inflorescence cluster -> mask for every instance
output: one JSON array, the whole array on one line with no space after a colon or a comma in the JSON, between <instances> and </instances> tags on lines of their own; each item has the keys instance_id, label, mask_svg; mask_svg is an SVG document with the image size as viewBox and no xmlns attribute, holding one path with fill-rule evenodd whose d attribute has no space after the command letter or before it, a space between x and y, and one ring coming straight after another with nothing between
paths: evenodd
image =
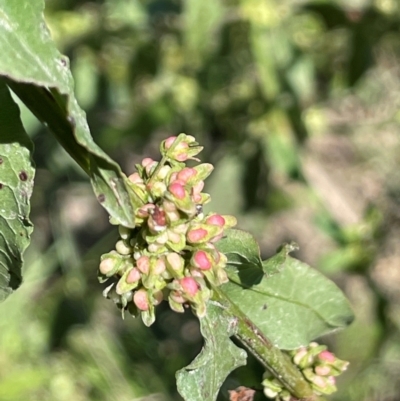
<instances>
[{"instance_id":1,"label":"inflorescence cluster","mask_svg":"<svg viewBox=\"0 0 400 401\"><path fill-rule=\"evenodd\" d=\"M228 281L225 269L227 260L225 255L217 250L215 244L223 235L225 229L232 227L237 223L233 216L221 215L214 213L204 215L202 206L210 201L210 194L203 193L204 181L213 170L213 165L205 163L188 168L185 163L188 160L200 161L195 157L202 149L192 136L182 134L177 137L171 137L162 142L160 148L162 159L159 163L149 158L144 158L141 164L136 165L137 171L128 177L130 186L138 204L135 213L135 229L130 229L120 225L119 230L120 238L116 244L114 250L102 256L99 268L99 279L102 283L108 280L113 282L104 290L104 295L114 301L123 311L127 310L136 317L140 314L145 324L149 326L155 321L155 307L166 299L173 311L182 312L189 304L200 318L206 314L206 303L211 295L212 288Z\"/></svg>"},{"instance_id":2,"label":"inflorescence cluster","mask_svg":"<svg viewBox=\"0 0 400 401\"><path fill-rule=\"evenodd\" d=\"M288 352L293 362L299 369L307 381L310 382L311 386L317 395L327 394L328 395L337 391L335 377L338 376L347 369L349 362L338 359L334 354L327 350L326 345L320 345L316 342L312 342L306 347L302 347L296 350ZM269 398L279 401L289 401L292 399L290 394L276 378L273 378L271 374L267 373L262 383L264 390L264 394Z\"/></svg>"}]
</instances>

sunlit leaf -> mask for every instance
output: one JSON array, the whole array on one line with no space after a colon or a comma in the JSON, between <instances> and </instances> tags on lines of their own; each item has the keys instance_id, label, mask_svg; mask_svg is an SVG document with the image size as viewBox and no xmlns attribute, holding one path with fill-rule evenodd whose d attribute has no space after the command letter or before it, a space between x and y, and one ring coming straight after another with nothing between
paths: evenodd
<instances>
[{"instance_id":1,"label":"sunlit leaf","mask_svg":"<svg viewBox=\"0 0 400 401\"><path fill-rule=\"evenodd\" d=\"M218 306L209 303L207 310L207 315L200 319L201 331L205 341L205 344L201 352L191 364L176 373L177 381L178 391L186 401L211 401L216 400L219 390L229 373L238 367L246 364L246 352L238 347L230 340L230 336L235 335L235 319L225 315L222 309Z\"/></svg>"},{"instance_id":2,"label":"sunlit leaf","mask_svg":"<svg viewBox=\"0 0 400 401\"><path fill-rule=\"evenodd\" d=\"M0 81L0 205L0 302L21 285L22 275L23 252L29 244L33 226L29 220L30 204L30 198L32 193L34 176L35 171L31 160L32 144L25 131L21 122L18 108L12 99L8 89L1 78Z\"/></svg>"},{"instance_id":3,"label":"sunlit leaf","mask_svg":"<svg viewBox=\"0 0 400 401\"><path fill-rule=\"evenodd\" d=\"M346 326L353 320L353 313L346 298L340 289L330 280L304 263L289 256L289 252L294 249L294 245L284 246L277 255L261 263L261 268L257 259L259 253L250 254L256 250L250 234L235 230L230 230L222 243L221 252L227 250L230 283L223 285L222 289L229 297L262 331L276 346L282 349L293 349L307 344L315 338ZM256 261L253 266L248 260ZM232 236L231 249L228 248Z\"/></svg>"},{"instance_id":4,"label":"sunlit leaf","mask_svg":"<svg viewBox=\"0 0 400 401\"><path fill-rule=\"evenodd\" d=\"M132 201L125 178L117 164L95 144L90 134L85 115L77 103L73 91L73 81L68 64L68 59L60 55L51 38L43 18L43 10L44 4L42 0L34 0L24 3L0 0L0 45L2 52L0 59L0 75L7 77L7 83L35 115L46 124L66 150L90 176L95 193L99 201L111 215L124 225L130 227L134 227L134 217Z\"/></svg>"}]
</instances>

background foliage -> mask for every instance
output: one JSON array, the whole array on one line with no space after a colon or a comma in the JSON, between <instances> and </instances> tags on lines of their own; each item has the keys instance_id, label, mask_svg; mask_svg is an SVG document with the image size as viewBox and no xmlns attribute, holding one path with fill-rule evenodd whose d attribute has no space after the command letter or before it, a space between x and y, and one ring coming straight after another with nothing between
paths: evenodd
<instances>
[{"instance_id":1,"label":"background foliage","mask_svg":"<svg viewBox=\"0 0 400 401\"><path fill-rule=\"evenodd\" d=\"M295 0L157 0L127 1L47 0L46 18L59 49L70 58L78 100L87 113L94 140L129 172L144 154L156 157L159 140L182 131L195 136L205 147L202 159L216 164L216 170L209 182L213 210L238 215L240 228L252 231L260 241L263 258L271 256L282 242L294 240L301 246L296 256L333 278L350 297L358 319L350 329L324 340L339 357L351 361L351 367L339 384L338 400L395 400L400 389L400 295L399 242L400 230L399 126L400 84L400 6L396 0L364 0L311 2ZM25 282L19 291L0 305L0 399L6 401L33 400L177 400L174 373L192 360L201 347L198 325L189 312L182 317L162 307L156 324L149 331L138 320L121 321L117 310L101 297L101 288L95 276L100 254L112 248L117 236L93 194L85 175L27 111L23 109L24 124L35 144L37 172L31 215L36 228L26 256ZM228 378L226 389L239 385L258 386L262 372L253 360ZM227 399L226 390L220 400Z\"/></svg>"}]
</instances>

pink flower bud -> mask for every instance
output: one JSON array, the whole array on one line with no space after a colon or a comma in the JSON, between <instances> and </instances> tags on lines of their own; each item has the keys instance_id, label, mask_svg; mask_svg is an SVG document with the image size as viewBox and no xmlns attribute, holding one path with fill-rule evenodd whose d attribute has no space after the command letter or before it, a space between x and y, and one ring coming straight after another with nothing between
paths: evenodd
<instances>
[{"instance_id":1,"label":"pink flower bud","mask_svg":"<svg viewBox=\"0 0 400 401\"><path fill-rule=\"evenodd\" d=\"M218 214L215 214L210 216L206 219L206 223L209 224L218 226L223 227L225 224L225 220L222 216Z\"/></svg>"},{"instance_id":2,"label":"pink flower bud","mask_svg":"<svg viewBox=\"0 0 400 401\"><path fill-rule=\"evenodd\" d=\"M202 270L209 270L212 266L212 262L210 256L204 251L200 250L195 252L192 258L192 262L194 266Z\"/></svg>"},{"instance_id":3,"label":"pink flower bud","mask_svg":"<svg viewBox=\"0 0 400 401\"><path fill-rule=\"evenodd\" d=\"M145 289L140 289L134 293L133 300L133 301L139 310L146 311L149 309L149 302L147 292Z\"/></svg>"},{"instance_id":4,"label":"pink flower bud","mask_svg":"<svg viewBox=\"0 0 400 401\"><path fill-rule=\"evenodd\" d=\"M137 268L133 268L128 274L126 277L126 283L131 284L132 284L140 280L141 276L140 272Z\"/></svg>"},{"instance_id":5,"label":"pink flower bud","mask_svg":"<svg viewBox=\"0 0 400 401\"><path fill-rule=\"evenodd\" d=\"M204 187L204 181L199 181L198 183L193 186L193 194L200 194L201 190L202 191Z\"/></svg>"},{"instance_id":6,"label":"pink flower bud","mask_svg":"<svg viewBox=\"0 0 400 401\"><path fill-rule=\"evenodd\" d=\"M187 234L187 238L189 242L194 243L201 242L204 238L208 236L208 231L202 228L198 228L196 229L189 230Z\"/></svg>"},{"instance_id":7,"label":"pink flower bud","mask_svg":"<svg viewBox=\"0 0 400 401\"><path fill-rule=\"evenodd\" d=\"M195 279L194 279L191 277L185 277L181 279L180 278L179 282L182 287L183 291L189 296L191 297L195 296L199 289L199 286Z\"/></svg>"},{"instance_id":8,"label":"pink flower bud","mask_svg":"<svg viewBox=\"0 0 400 401\"><path fill-rule=\"evenodd\" d=\"M177 175L177 179L185 183L191 178L197 174L197 171L193 168L184 167Z\"/></svg>"},{"instance_id":9,"label":"pink flower bud","mask_svg":"<svg viewBox=\"0 0 400 401\"><path fill-rule=\"evenodd\" d=\"M201 194L193 194L192 197L192 201L197 204L201 203L202 199L202 198Z\"/></svg>"},{"instance_id":10,"label":"pink flower bud","mask_svg":"<svg viewBox=\"0 0 400 401\"><path fill-rule=\"evenodd\" d=\"M336 358L335 359L335 355L330 352L326 350L321 352L320 352L318 356L320 360L328 362L334 362Z\"/></svg>"},{"instance_id":11,"label":"pink flower bud","mask_svg":"<svg viewBox=\"0 0 400 401\"><path fill-rule=\"evenodd\" d=\"M168 138L165 141L165 148L168 149L170 148L177 137L176 136L172 136Z\"/></svg>"},{"instance_id":12,"label":"pink flower bud","mask_svg":"<svg viewBox=\"0 0 400 401\"><path fill-rule=\"evenodd\" d=\"M143 167L146 167L154 162L155 161L151 158L145 158L141 161L143 162L141 163Z\"/></svg>"},{"instance_id":13,"label":"pink flower bud","mask_svg":"<svg viewBox=\"0 0 400 401\"><path fill-rule=\"evenodd\" d=\"M144 274L148 274L150 269L150 261L148 256L142 256L136 261L136 265L140 272Z\"/></svg>"},{"instance_id":14,"label":"pink flower bud","mask_svg":"<svg viewBox=\"0 0 400 401\"><path fill-rule=\"evenodd\" d=\"M135 173L131 174L128 178L132 183L137 184L142 184L143 182L142 178L140 176L136 171Z\"/></svg>"},{"instance_id":15,"label":"pink flower bud","mask_svg":"<svg viewBox=\"0 0 400 401\"><path fill-rule=\"evenodd\" d=\"M159 259L157 259L157 260L154 267L154 273L158 275L160 275L165 271L166 267L165 261L161 258Z\"/></svg>"},{"instance_id":16,"label":"pink flower bud","mask_svg":"<svg viewBox=\"0 0 400 401\"><path fill-rule=\"evenodd\" d=\"M315 369L314 368L316 374L320 376L328 376L331 372L331 367L326 365L322 366L316 366Z\"/></svg>"},{"instance_id":17,"label":"pink flower bud","mask_svg":"<svg viewBox=\"0 0 400 401\"><path fill-rule=\"evenodd\" d=\"M176 198L180 199L184 199L186 195L186 192L184 186L179 183L175 181L175 182L169 185L168 189Z\"/></svg>"}]
</instances>

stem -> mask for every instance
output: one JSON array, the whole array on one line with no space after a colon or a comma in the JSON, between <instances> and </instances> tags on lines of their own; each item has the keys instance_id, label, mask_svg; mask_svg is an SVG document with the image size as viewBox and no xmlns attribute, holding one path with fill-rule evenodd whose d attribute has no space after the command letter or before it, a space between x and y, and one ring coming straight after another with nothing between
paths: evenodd
<instances>
[{"instance_id":1,"label":"stem","mask_svg":"<svg viewBox=\"0 0 400 401\"><path fill-rule=\"evenodd\" d=\"M314 401L316 400L316 396L310 385L292 362L289 356L273 345L256 326L229 298L220 288L215 287L213 290L213 299L221 303L227 308L225 312L237 319L237 337L262 364L277 378L292 395L299 399Z\"/></svg>"},{"instance_id":2,"label":"stem","mask_svg":"<svg viewBox=\"0 0 400 401\"><path fill-rule=\"evenodd\" d=\"M180 134L176 138L169 149L168 148L165 154L166 155L164 155L149 179L146 184L148 185L151 184L153 180L157 175L159 171L170 158L168 154L175 149L178 144L184 139L184 135Z\"/></svg>"}]
</instances>

